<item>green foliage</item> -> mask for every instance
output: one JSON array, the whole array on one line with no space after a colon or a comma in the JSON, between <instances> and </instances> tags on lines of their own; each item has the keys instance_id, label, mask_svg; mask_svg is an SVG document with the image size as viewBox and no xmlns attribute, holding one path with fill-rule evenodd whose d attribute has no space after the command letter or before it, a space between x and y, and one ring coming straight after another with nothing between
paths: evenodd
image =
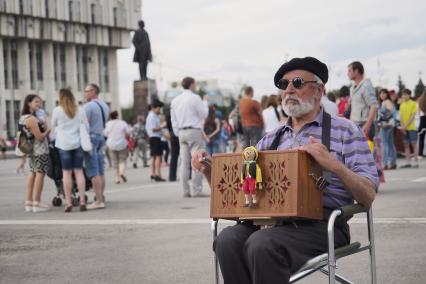
<instances>
[{"instance_id":1,"label":"green foliage","mask_svg":"<svg viewBox=\"0 0 426 284\"><path fill-rule=\"evenodd\" d=\"M420 77L419 80L414 90L416 100L424 91L425 89L425 86L422 81Z\"/></svg>"},{"instance_id":2,"label":"green foliage","mask_svg":"<svg viewBox=\"0 0 426 284\"><path fill-rule=\"evenodd\" d=\"M133 111L133 107L126 107L128 108L123 108L121 109L122 117L123 120L130 124L132 124L136 121L136 117L134 115Z\"/></svg>"},{"instance_id":3,"label":"green foliage","mask_svg":"<svg viewBox=\"0 0 426 284\"><path fill-rule=\"evenodd\" d=\"M206 90L202 87L201 87L195 92L202 98L203 98L205 94L207 94Z\"/></svg>"},{"instance_id":4,"label":"green foliage","mask_svg":"<svg viewBox=\"0 0 426 284\"><path fill-rule=\"evenodd\" d=\"M402 80L402 79L401 75L398 75L398 80L397 84L399 89L398 96L400 97L402 96L402 92L405 88L406 90L406 87Z\"/></svg>"}]
</instances>

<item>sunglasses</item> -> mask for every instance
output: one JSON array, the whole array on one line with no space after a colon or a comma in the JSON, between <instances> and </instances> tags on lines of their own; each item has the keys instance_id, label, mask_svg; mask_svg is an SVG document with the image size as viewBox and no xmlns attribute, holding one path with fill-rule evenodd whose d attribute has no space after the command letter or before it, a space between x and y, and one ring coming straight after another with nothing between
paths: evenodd
<instances>
[{"instance_id":1,"label":"sunglasses","mask_svg":"<svg viewBox=\"0 0 426 284\"><path fill-rule=\"evenodd\" d=\"M304 85L308 83L319 83L316 81L305 81L303 78L299 77L294 77L291 81L292 84L294 88L299 89L303 88ZM290 83L290 81L286 79L282 79L278 81L278 88L284 90L286 90Z\"/></svg>"}]
</instances>

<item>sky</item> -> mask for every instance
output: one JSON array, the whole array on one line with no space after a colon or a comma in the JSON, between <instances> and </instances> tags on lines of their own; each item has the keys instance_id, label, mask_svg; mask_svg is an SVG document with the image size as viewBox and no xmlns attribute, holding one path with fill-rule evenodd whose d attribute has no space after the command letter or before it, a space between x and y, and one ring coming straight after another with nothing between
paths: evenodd
<instances>
[{"instance_id":1,"label":"sky","mask_svg":"<svg viewBox=\"0 0 426 284\"><path fill-rule=\"evenodd\" d=\"M329 0L318 1L311 0L178 0L142 0L142 17L150 37L153 59L148 68L148 77L156 80L160 92L166 90L172 81L179 81L186 76L191 76L198 80L209 79L217 79L221 87L238 91L243 83L254 87L256 97L277 92L273 82L273 77L276 71L285 61L295 57L313 56L326 63L329 69L329 82L325 85L328 90L338 89L343 85L351 83L347 77L347 65L356 60L361 61L365 68L366 77L371 78L375 86L396 88L399 74L407 87L413 89L420 76L426 84L426 0L391 1L379 0L372 1L362 0L355 1ZM138 65L132 62L134 47L118 50L118 65L120 100L122 106L130 106L133 101L133 81L139 79Z\"/></svg>"}]
</instances>

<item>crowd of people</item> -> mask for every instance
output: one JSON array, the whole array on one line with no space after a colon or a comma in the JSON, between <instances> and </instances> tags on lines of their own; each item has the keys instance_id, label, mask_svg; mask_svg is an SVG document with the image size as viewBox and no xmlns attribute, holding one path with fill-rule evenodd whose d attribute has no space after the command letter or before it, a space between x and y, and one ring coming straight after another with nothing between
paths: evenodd
<instances>
[{"instance_id":1,"label":"crowd of people","mask_svg":"<svg viewBox=\"0 0 426 284\"><path fill-rule=\"evenodd\" d=\"M128 124L99 97L100 89L96 84L88 84L84 91L86 103L80 107L70 89L61 89L58 93L58 106L53 110L50 123L41 107L41 98L34 94L26 95L19 121L19 131L28 141L18 139L18 149L29 152L20 159L17 171L22 171L28 159L30 171L27 178L25 212L47 212L50 206L40 203L45 177L52 165L52 146L58 152L61 168L61 177L65 198L65 213L73 212L72 187L76 183L80 211L105 208L105 188L104 153L114 171L114 181L118 184L127 182L126 164L129 159L136 169L140 158L144 167L150 167L150 180L156 182L165 182L162 172L163 165L169 166L169 181L176 181L179 156L180 160L180 182L183 198L211 196L203 191L202 178L211 181L211 165L208 161L215 152L241 152L245 147L254 146L259 150L301 149L310 154L323 169L331 174L323 194L324 220L302 220L284 221L271 228L261 230L250 221L240 222L223 230L214 241L214 248L226 283L283 283L310 258L326 251L328 246L326 221L335 208L350 204L355 200L368 208L373 203L380 181L384 181L383 170L397 169L398 140L402 141L405 163L399 168L417 168L419 156L425 156L426 116L426 91L417 97L408 89L401 90L400 95L393 90L381 89L377 92L371 81L365 77L363 65L357 61L348 64L348 77L353 83L351 87L341 87L338 99L327 95L325 85L329 78L327 65L312 57L291 59L277 70L273 80L279 92L261 98L261 103L254 99L254 89L249 86L245 87L241 98L229 115L225 115L214 105L209 105L207 96L196 95L197 85L195 78L185 77L181 84L184 91L172 100L169 113L163 113L164 104L158 99L152 99L147 117L139 116L134 126ZM335 225L335 247L349 244L350 232L346 220L340 218ZM95 195L95 201L87 206L85 196L86 182L91 182ZM328 135L329 146L321 145L322 135ZM324 131L326 124L329 128L328 132Z\"/></svg>"},{"instance_id":2,"label":"crowd of people","mask_svg":"<svg viewBox=\"0 0 426 284\"><path fill-rule=\"evenodd\" d=\"M105 208L104 197L105 185L104 158L114 170L114 183L127 183L127 160L137 169L140 159L142 167L150 167L150 179L155 182L174 181L179 177L183 197L202 197L210 195L202 190L202 175L191 167L191 153L204 148L210 154L225 152L240 152L248 146L254 146L266 135L285 125L288 120L288 111L283 96L283 88L278 88L278 93L262 96L260 103L254 97L254 89L248 86L243 89L241 98L229 114L223 113L215 104L208 105L208 96L200 97L197 93L197 84L194 78L187 77L182 80L183 92L172 100L169 111L164 113L162 101L155 99L151 102L148 116L138 115L135 125L131 125L122 119L117 111L110 111L108 106L99 96L100 90L96 84L88 84L85 89L86 104L79 106L71 90L62 88L58 93L58 106L53 110L51 122L47 122L45 112L40 108L41 100L37 95L28 95L25 99L18 128L27 134L34 144L33 153L22 158L17 171L22 170L28 158L30 171L27 182L26 211L39 212L49 210L49 206L40 203L44 180L49 166L49 143L53 143L59 153L62 171L62 180L65 198L65 212L72 212L72 188L74 184L79 194L80 211ZM364 77L364 66L356 61L348 65L348 77L353 83L351 87L343 86L336 97L323 91L320 100L321 107L333 116L341 117L352 121L362 129L374 155L378 172L383 181L383 170L397 169L397 153L404 154L405 162L400 168L418 168L418 156L425 156L426 115L426 93L415 98L409 89L402 89L399 96L395 90L380 89L376 90L369 79ZM90 181L95 193L95 202L86 206L85 193L86 181ZM89 152L83 150L81 144L82 124L90 137L92 148ZM297 88L309 83L299 76L286 83ZM169 170L168 178L163 176L162 170L166 165ZM5 146L4 140L0 140L2 151ZM180 175L176 174L180 160Z\"/></svg>"}]
</instances>

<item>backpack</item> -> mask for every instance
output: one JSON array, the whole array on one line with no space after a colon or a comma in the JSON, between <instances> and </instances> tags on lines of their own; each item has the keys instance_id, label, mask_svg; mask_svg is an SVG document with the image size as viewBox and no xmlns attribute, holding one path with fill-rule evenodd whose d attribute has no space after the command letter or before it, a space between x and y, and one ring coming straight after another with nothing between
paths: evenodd
<instances>
[{"instance_id":1,"label":"backpack","mask_svg":"<svg viewBox=\"0 0 426 284\"><path fill-rule=\"evenodd\" d=\"M24 129L25 125L19 125L16 140L17 141L16 146L16 153L18 156L22 156L27 154L31 154L33 151L34 143L34 139L29 137L27 133ZM24 120L25 121L26 117Z\"/></svg>"}]
</instances>

